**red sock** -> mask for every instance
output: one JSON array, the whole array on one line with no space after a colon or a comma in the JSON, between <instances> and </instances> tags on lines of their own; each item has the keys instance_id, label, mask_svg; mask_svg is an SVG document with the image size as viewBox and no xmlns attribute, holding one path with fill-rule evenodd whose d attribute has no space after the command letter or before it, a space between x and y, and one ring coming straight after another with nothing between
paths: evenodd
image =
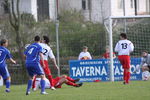
<instances>
[{"instance_id":1,"label":"red sock","mask_svg":"<svg viewBox=\"0 0 150 100\"><path fill-rule=\"evenodd\" d=\"M130 72L127 72L127 78L126 83L129 83L130 77Z\"/></svg>"},{"instance_id":2,"label":"red sock","mask_svg":"<svg viewBox=\"0 0 150 100\"><path fill-rule=\"evenodd\" d=\"M125 70L124 71L123 80L126 81L127 77L126 78L127 74Z\"/></svg>"},{"instance_id":3,"label":"red sock","mask_svg":"<svg viewBox=\"0 0 150 100\"><path fill-rule=\"evenodd\" d=\"M65 84L73 86L77 86L78 85L70 81L69 81Z\"/></svg>"},{"instance_id":4,"label":"red sock","mask_svg":"<svg viewBox=\"0 0 150 100\"><path fill-rule=\"evenodd\" d=\"M66 77L67 79L68 80L72 82L75 82L74 79L73 79L68 76Z\"/></svg>"},{"instance_id":5,"label":"red sock","mask_svg":"<svg viewBox=\"0 0 150 100\"><path fill-rule=\"evenodd\" d=\"M36 76L33 78L32 88L35 88Z\"/></svg>"},{"instance_id":6,"label":"red sock","mask_svg":"<svg viewBox=\"0 0 150 100\"><path fill-rule=\"evenodd\" d=\"M48 75L48 80L49 80L52 87L54 87L53 82L53 80L52 75Z\"/></svg>"}]
</instances>

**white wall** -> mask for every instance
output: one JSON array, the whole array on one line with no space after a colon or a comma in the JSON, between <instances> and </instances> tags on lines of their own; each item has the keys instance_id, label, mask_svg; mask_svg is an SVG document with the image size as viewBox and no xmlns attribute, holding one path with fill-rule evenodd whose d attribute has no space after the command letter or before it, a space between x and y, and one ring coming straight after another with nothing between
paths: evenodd
<instances>
[{"instance_id":1,"label":"white wall","mask_svg":"<svg viewBox=\"0 0 150 100\"><path fill-rule=\"evenodd\" d=\"M56 8L55 3L56 0L49 0L49 15L51 20L55 20L56 18L56 16L55 11L56 10L55 6Z\"/></svg>"},{"instance_id":2,"label":"white wall","mask_svg":"<svg viewBox=\"0 0 150 100\"><path fill-rule=\"evenodd\" d=\"M139 1L139 4L137 12L138 10L138 14L145 14L146 12L146 0L136 0Z\"/></svg>"},{"instance_id":3,"label":"white wall","mask_svg":"<svg viewBox=\"0 0 150 100\"><path fill-rule=\"evenodd\" d=\"M37 21L37 0L20 0L20 11L23 13L31 13Z\"/></svg>"},{"instance_id":4,"label":"white wall","mask_svg":"<svg viewBox=\"0 0 150 100\"><path fill-rule=\"evenodd\" d=\"M82 7L81 4L82 0L59 0L59 11L64 10L75 9L79 11L83 8Z\"/></svg>"}]
</instances>

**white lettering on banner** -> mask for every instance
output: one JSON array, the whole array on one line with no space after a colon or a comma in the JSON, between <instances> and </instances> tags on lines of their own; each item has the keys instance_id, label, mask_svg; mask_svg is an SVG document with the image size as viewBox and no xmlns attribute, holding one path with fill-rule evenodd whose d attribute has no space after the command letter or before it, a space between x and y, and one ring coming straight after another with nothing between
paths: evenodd
<instances>
[{"instance_id":1,"label":"white lettering on banner","mask_svg":"<svg viewBox=\"0 0 150 100\"><path fill-rule=\"evenodd\" d=\"M86 76L90 76L89 71L89 67L86 67Z\"/></svg>"},{"instance_id":2,"label":"white lettering on banner","mask_svg":"<svg viewBox=\"0 0 150 100\"><path fill-rule=\"evenodd\" d=\"M72 70L73 77L89 76L101 76L106 75L107 77L107 73L108 74L106 70L106 66L76 66L71 68ZM114 65L114 75L123 75L123 70L122 66L120 66L116 65L115 67ZM138 66L139 68L139 65L131 65L131 69L130 70L131 74L135 74L133 72L135 71ZM140 74L141 73L140 69L136 74Z\"/></svg>"},{"instance_id":3,"label":"white lettering on banner","mask_svg":"<svg viewBox=\"0 0 150 100\"><path fill-rule=\"evenodd\" d=\"M76 76L81 76L81 72L80 69L77 69L76 74Z\"/></svg>"},{"instance_id":4,"label":"white lettering on banner","mask_svg":"<svg viewBox=\"0 0 150 100\"><path fill-rule=\"evenodd\" d=\"M81 60L80 65L88 65L99 64L103 64L103 62L101 61L86 61L82 62Z\"/></svg>"},{"instance_id":5,"label":"white lettering on banner","mask_svg":"<svg viewBox=\"0 0 150 100\"><path fill-rule=\"evenodd\" d=\"M92 76L103 75L107 75L107 73L105 67L103 66L101 70L101 66L96 66L98 67L93 66L89 66L87 67L83 66L81 67L72 67L73 75L73 77L81 76L80 77L85 75L86 76Z\"/></svg>"},{"instance_id":6,"label":"white lettering on banner","mask_svg":"<svg viewBox=\"0 0 150 100\"><path fill-rule=\"evenodd\" d=\"M95 69L95 76L100 75L100 67L96 68Z\"/></svg>"},{"instance_id":7,"label":"white lettering on banner","mask_svg":"<svg viewBox=\"0 0 150 100\"><path fill-rule=\"evenodd\" d=\"M115 75L120 75L120 72L118 66L116 66L116 68L114 72Z\"/></svg>"},{"instance_id":8,"label":"white lettering on banner","mask_svg":"<svg viewBox=\"0 0 150 100\"><path fill-rule=\"evenodd\" d=\"M90 76L94 76L95 75L94 70L94 68L92 66L90 69Z\"/></svg>"},{"instance_id":9,"label":"white lettering on banner","mask_svg":"<svg viewBox=\"0 0 150 100\"><path fill-rule=\"evenodd\" d=\"M102 70L101 76L102 75L107 75L107 73L105 67L103 65Z\"/></svg>"}]
</instances>

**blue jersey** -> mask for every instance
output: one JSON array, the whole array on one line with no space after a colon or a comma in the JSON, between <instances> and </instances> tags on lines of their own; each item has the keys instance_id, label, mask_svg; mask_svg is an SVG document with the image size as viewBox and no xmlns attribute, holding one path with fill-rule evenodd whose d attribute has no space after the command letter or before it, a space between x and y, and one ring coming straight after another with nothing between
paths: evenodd
<instances>
[{"instance_id":1,"label":"blue jersey","mask_svg":"<svg viewBox=\"0 0 150 100\"><path fill-rule=\"evenodd\" d=\"M12 58L9 50L6 48L2 46L0 46L0 67L5 67L6 65L6 59L8 59Z\"/></svg>"},{"instance_id":2,"label":"blue jersey","mask_svg":"<svg viewBox=\"0 0 150 100\"><path fill-rule=\"evenodd\" d=\"M40 59L40 57L39 53L42 53L42 48L38 43L34 43L32 44L28 47L24 53L26 56L26 64L31 63L39 63Z\"/></svg>"}]
</instances>

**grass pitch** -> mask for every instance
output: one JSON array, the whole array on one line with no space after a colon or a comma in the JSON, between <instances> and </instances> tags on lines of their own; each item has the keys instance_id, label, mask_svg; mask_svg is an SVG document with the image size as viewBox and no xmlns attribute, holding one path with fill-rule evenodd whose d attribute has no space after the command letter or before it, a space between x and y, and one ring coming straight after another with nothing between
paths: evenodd
<instances>
[{"instance_id":1,"label":"grass pitch","mask_svg":"<svg viewBox=\"0 0 150 100\"><path fill-rule=\"evenodd\" d=\"M122 82L106 82L88 83L84 83L83 87L77 88L65 85L60 89L58 89L55 91L53 91L49 89L45 90L50 94L46 95L42 95L40 94L40 90L35 91L37 92L32 92L31 90L31 94L27 96L25 95L26 85L12 85L11 88L11 92L9 93L5 93L5 87L0 87L0 100L150 100L150 81L130 81L132 82L128 85L123 85Z\"/></svg>"}]
</instances>

